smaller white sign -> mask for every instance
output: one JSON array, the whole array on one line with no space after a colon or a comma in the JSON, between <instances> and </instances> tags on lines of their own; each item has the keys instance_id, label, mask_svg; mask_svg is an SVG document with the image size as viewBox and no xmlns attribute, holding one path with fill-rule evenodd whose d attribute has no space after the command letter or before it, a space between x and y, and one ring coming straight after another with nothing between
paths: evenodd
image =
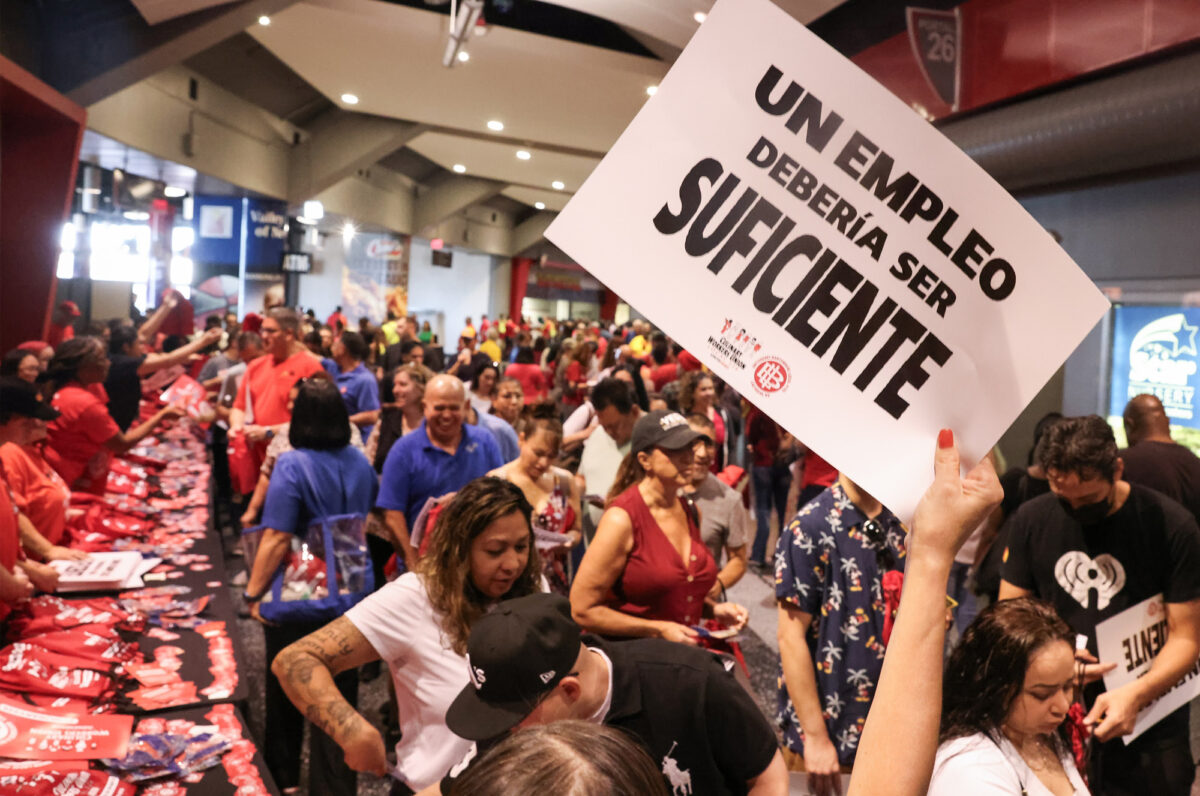
<instances>
[{"instance_id":1,"label":"smaller white sign","mask_svg":"<svg viewBox=\"0 0 1200 796\"><path fill-rule=\"evenodd\" d=\"M1155 657L1167 640L1167 619L1163 596L1158 594L1096 625L1096 634L1099 658L1104 663L1117 663L1116 668L1104 676L1105 689L1112 691L1134 681L1149 671ZM1162 719L1200 695L1200 661L1172 689L1140 711L1131 733L1122 737L1127 745Z\"/></svg>"},{"instance_id":2,"label":"smaller white sign","mask_svg":"<svg viewBox=\"0 0 1200 796\"><path fill-rule=\"evenodd\" d=\"M201 205L199 219L199 237L209 238L231 239L233 235L233 208L228 205Z\"/></svg>"}]
</instances>

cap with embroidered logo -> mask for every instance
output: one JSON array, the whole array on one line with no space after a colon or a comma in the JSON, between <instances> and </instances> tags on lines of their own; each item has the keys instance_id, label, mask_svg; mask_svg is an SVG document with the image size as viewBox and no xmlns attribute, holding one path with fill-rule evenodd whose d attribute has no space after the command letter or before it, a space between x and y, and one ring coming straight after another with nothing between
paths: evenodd
<instances>
[{"instance_id":1,"label":"cap with embroidered logo","mask_svg":"<svg viewBox=\"0 0 1200 796\"><path fill-rule=\"evenodd\" d=\"M656 447L666 450L679 450L690 446L704 435L692 429L682 414L669 410L656 410L645 414L636 421L632 433L632 452L636 454Z\"/></svg>"},{"instance_id":2,"label":"cap with embroidered logo","mask_svg":"<svg viewBox=\"0 0 1200 796\"><path fill-rule=\"evenodd\" d=\"M539 703L571 670L580 653L582 631L572 619L569 601L562 596L550 594L535 594L500 603L493 611L479 619L472 628L468 643L467 660L470 682L452 703L446 715L447 726L456 734L469 740L486 740L512 729L531 713Z\"/></svg>"}]
</instances>

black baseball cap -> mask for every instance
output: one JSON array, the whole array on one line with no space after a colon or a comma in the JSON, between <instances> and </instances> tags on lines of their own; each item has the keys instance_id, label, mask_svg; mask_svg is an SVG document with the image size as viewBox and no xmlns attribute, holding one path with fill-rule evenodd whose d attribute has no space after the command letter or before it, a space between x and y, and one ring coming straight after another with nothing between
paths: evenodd
<instances>
[{"instance_id":1,"label":"black baseball cap","mask_svg":"<svg viewBox=\"0 0 1200 796\"><path fill-rule=\"evenodd\" d=\"M60 412L42 400L34 385L14 377L2 377L0 381L0 411L5 413L37 418L46 421L51 421L59 418Z\"/></svg>"},{"instance_id":2,"label":"black baseball cap","mask_svg":"<svg viewBox=\"0 0 1200 796\"><path fill-rule=\"evenodd\" d=\"M572 619L569 600L559 595L539 593L503 602L476 622L471 631L466 655L470 680L451 705L446 715L447 726L458 736L477 741L493 738L515 727L535 709L542 697L549 693L572 669L580 653L582 630Z\"/></svg>"},{"instance_id":3,"label":"black baseball cap","mask_svg":"<svg viewBox=\"0 0 1200 796\"><path fill-rule=\"evenodd\" d=\"M637 420L633 428L631 449L634 454L657 447L666 450L678 450L688 447L706 435L692 429L683 415L672 410L656 410L645 414Z\"/></svg>"}]
</instances>

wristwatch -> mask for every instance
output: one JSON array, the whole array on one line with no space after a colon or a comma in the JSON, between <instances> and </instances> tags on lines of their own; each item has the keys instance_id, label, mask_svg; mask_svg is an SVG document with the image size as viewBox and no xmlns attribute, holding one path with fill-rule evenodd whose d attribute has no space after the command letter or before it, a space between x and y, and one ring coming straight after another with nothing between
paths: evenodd
<instances>
[{"instance_id":1,"label":"wristwatch","mask_svg":"<svg viewBox=\"0 0 1200 796\"><path fill-rule=\"evenodd\" d=\"M253 604L261 601L266 595L268 591L264 591L257 595L252 595L247 592L243 592L243 598L247 604Z\"/></svg>"}]
</instances>

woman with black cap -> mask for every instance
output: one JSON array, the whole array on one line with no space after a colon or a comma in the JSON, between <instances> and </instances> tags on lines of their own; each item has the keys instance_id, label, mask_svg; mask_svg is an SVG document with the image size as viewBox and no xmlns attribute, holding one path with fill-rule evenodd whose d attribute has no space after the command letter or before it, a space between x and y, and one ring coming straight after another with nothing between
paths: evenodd
<instances>
[{"instance_id":1,"label":"woman with black cap","mask_svg":"<svg viewBox=\"0 0 1200 796\"><path fill-rule=\"evenodd\" d=\"M581 562L570 596L575 620L587 630L607 636L658 637L687 644L698 644L699 634L695 628L706 618L715 618L724 626L739 630L749 617L744 607L731 603L715 603L705 599L716 581L717 565L700 538L698 513L679 493L681 488L690 484L694 445L701 437L679 413L658 409L639 418L633 428L631 452L622 463L595 536Z\"/></svg>"}]
</instances>

